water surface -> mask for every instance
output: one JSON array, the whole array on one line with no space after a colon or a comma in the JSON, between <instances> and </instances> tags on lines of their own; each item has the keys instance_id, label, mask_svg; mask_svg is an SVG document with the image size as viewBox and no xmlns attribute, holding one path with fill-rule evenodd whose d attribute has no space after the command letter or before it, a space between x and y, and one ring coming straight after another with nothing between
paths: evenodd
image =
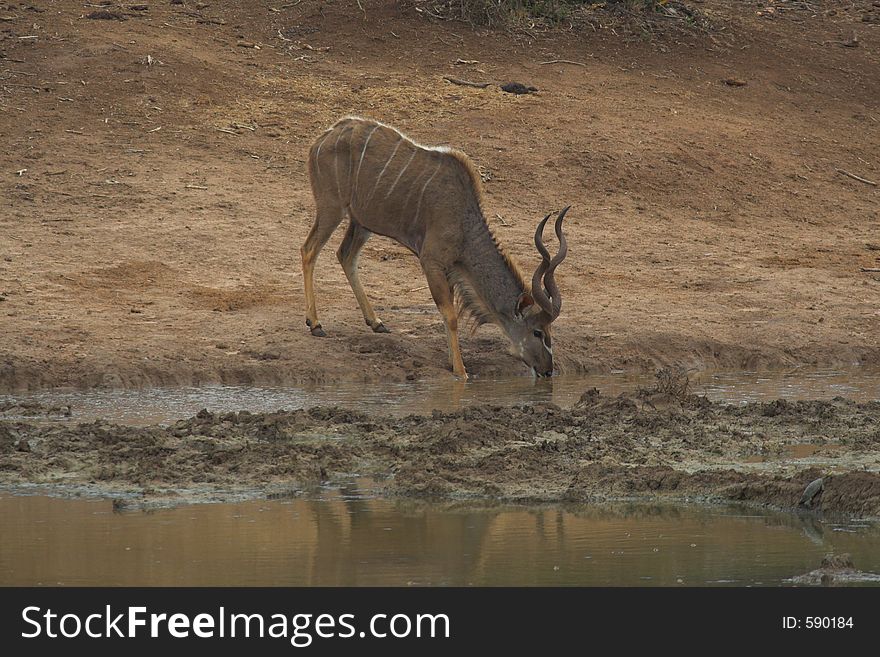
<instances>
[{"instance_id":1,"label":"water surface","mask_svg":"<svg viewBox=\"0 0 880 657\"><path fill-rule=\"evenodd\" d=\"M623 586L780 585L793 576L815 569L827 552L850 552L858 569L880 573L880 526L863 521L825 522L788 514L747 511L731 507L624 505L560 508L451 508L401 504L371 497L354 484L340 491L324 491L312 498L191 506L149 511L114 512L112 502L1 494L0 503L0 585L122 585L267 586L360 585L427 586L536 585Z\"/></svg>"},{"instance_id":2,"label":"water surface","mask_svg":"<svg viewBox=\"0 0 880 657\"><path fill-rule=\"evenodd\" d=\"M546 379L515 377L504 379L477 379L463 384L451 377L404 383L373 383L345 382L297 387L210 386L182 388L151 388L135 390L46 391L13 396L0 396L0 401L34 401L49 405L72 406L72 420L89 421L99 417L126 424L168 424L193 415L203 408L215 411L247 410L253 412L268 412L323 405L336 405L359 410L387 414L428 414L435 409L447 411L474 404L510 405L527 403L550 402L563 406L573 405L588 388L596 387L606 397L654 385L655 377L649 374L616 373L607 375L563 376ZM777 399L829 399L839 396L861 401L880 400L880 370L809 370L801 368L783 372L700 372L692 375L691 390L715 400L736 403Z\"/></svg>"}]
</instances>

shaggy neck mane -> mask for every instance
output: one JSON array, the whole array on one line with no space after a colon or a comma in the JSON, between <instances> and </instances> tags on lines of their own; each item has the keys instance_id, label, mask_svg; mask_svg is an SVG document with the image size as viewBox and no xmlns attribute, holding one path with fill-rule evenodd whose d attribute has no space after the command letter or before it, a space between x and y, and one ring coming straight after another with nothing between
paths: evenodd
<instances>
[{"instance_id":1,"label":"shaggy neck mane","mask_svg":"<svg viewBox=\"0 0 880 657\"><path fill-rule=\"evenodd\" d=\"M489 226L477 203L468 213L464 222L466 248L454 266L449 277L455 291L460 314L470 315L476 326L486 323L494 323L503 327L512 316L519 296L528 289L521 271L516 263L503 247Z\"/></svg>"}]
</instances>

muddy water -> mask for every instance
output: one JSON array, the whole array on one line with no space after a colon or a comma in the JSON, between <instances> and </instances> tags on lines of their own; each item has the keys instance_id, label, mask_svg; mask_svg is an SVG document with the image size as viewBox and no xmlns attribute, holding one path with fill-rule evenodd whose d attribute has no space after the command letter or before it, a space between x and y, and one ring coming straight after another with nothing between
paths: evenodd
<instances>
[{"instance_id":1,"label":"muddy water","mask_svg":"<svg viewBox=\"0 0 880 657\"><path fill-rule=\"evenodd\" d=\"M405 383L339 383L298 387L265 388L241 386L209 386L194 388L155 388L140 390L52 391L13 396L0 396L0 401L33 401L52 406L71 406L74 420L90 420L100 417L129 425L166 424L193 415L203 408L216 411L245 410L253 412L268 412L321 405L337 405L357 410L387 414L428 414L435 409L448 411L472 404L490 404L507 405L538 402L552 402L565 407L574 404L585 390L596 386L604 396L613 396L655 384L653 375L616 374L538 379L519 377L500 380L478 379L463 384L450 377L437 380ZM715 400L737 403L778 399L828 399L839 396L861 401L880 400L880 370L859 369L845 371L796 369L784 372L705 372L693 375L691 390Z\"/></svg>"},{"instance_id":2,"label":"muddy water","mask_svg":"<svg viewBox=\"0 0 880 657\"><path fill-rule=\"evenodd\" d=\"M503 585L736 585L785 585L787 579L814 569L827 552L849 552L859 570L880 572L880 527L863 522L833 523L783 514L765 514L731 508L625 505L578 508L443 509L427 506L405 506L367 496L354 485L342 491L325 491L316 498L189 506L145 512L114 512L110 501L0 495L0 585Z\"/></svg>"},{"instance_id":3,"label":"muddy water","mask_svg":"<svg viewBox=\"0 0 880 657\"><path fill-rule=\"evenodd\" d=\"M378 498L362 481L337 490L324 490L294 499L185 506L158 510L115 512L109 500L24 496L0 490L0 585L779 585L818 566L824 554L850 552L857 569L880 574L880 525L855 520L843 522L722 507L631 505L536 508L511 507L487 509L409 505ZM612 375L583 378L480 380L462 384L449 380L380 385L340 384L302 388L215 387L129 391L47 392L14 398L49 405L72 405L74 421L103 417L126 424L170 423L202 409L268 411L332 404L385 414L427 413L480 403L507 404L548 401L569 407L588 387L598 387L604 397L654 384L653 376ZM880 372L798 370L785 373L706 373L693 378L693 391L731 403L782 398L828 399L839 395L862 401L880 400ZM789 444L792 458L809 459L817 447L813 444Z\"/></svg>"}]
</instances>

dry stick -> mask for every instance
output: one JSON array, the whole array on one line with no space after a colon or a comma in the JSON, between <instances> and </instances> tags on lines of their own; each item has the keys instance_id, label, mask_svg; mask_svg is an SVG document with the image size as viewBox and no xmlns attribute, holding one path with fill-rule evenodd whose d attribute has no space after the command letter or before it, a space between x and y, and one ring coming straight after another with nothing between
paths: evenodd
<instances>
[{"instance_id":1,"label":"dry stick","mask_svg":"<svg viewBox=\"0 0 880 657\"><path fill-rule=\"evenodd\" d=\"M555 59L547 61L539 63L542 65L547 65L560 63L565 64L570 64L585 67L587 66L587 64L580 62L570 60L562 59Z\"/></svg>"},{"instance_id":2,"label":"dry stick","mask_svg":"<svg viewBox=\"0 0 880 657\"><path fill-rule=\"evenodd\" d=\"M873 273L880 273L880 268L867 268L864 267L860 268L861 273L862 272Z\"/></svg>"},{"instance_id":3,"label":"dry stick","mask_svg":"<svg viewBox=\"0 0 880 657\"><path fill-rule=\"evenodd\" d=\"M454 84L464 86L468 86L482 89L488 87L491 83L472 82L448 76L444 76L444 79Z\"/></svg>"},{"instance_id":4,"label":"dry stick","mask_svg":"<svg viewBox=\"0 0 880 657\"><path fill-rule=\"evenodd\" d=\"M836 171L853 179L866 184L876 187L878 186L878 183L864 178L839 168L837 168Z\"/></svg>"}]
</instances>

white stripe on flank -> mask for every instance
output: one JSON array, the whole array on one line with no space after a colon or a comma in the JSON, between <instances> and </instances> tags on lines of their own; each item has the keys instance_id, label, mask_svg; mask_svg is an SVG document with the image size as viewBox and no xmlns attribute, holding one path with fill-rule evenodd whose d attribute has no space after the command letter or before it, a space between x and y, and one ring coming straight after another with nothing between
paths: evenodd
<instances>
[{"instance_id":1,"label":"white stripe on flank","mask_svg":"<svg viewBox=\"0 0 880 657\"><path fill-rule=\"evenodd\" d=\"M353 190L351 189L352 179L352 175L353 159L351 151L351 144L349 144L349 154L348 161L349 159L348 176L347 178L350 189L350 197L349 201L350 203L353 196ZM352 128L352 136L354 133L354 128Z\"/></svg>"},{"instance_id":2,"label":"white stripe on flank","mask_svg":"<svg viewBox=\"0 0 880 657\"><path fill-rule=\"evenodd\" d=\"M432 174L425 183L422 189L419 199L415 216L414 223L417 222L420 214L420 208L424 194L428 185L433 179L439 171L442 164L442 160L437 162L437 166Z\"/></svg>"},{"instance_id":3,"label":"white stripe on flank","mask_svg":"<svg viewBox=\"0 0 880 657\"><path fill-rule=\"evenodd\" d=\"M337 191L338 197L341 197L341 191L339 178L338 171L338 160L339 162L338 151L337 155L334 161L334 173L336 181ZM339 140L345 131L344 129L340 130L335 143L334 148L338 147Z\"/></svg>"},{"instance_id":4,"label":"white stripe on flank","mask_svg":"<svg viewBox=\"0 0 880 657\"><path fill-rule=\"evenodd\" d=\"M391 155L386 163L383 168L378 175L373 189L364 205L367 206L372 198L387 168L390 163L394 158L398 150L401 143L403 143L403 138L401 137L396 144L395 148L393 150Z\"/></svg>"},{"instance_id":5,"label":"white stripe on flank","mask_svg":"<svg viewBox=\"0 0 880 657\"><path fill-rule=\"evenodd\" d=\"M385 196L386 200L388 198L410 164L418 151L414 150L410 158L405 165L401 170L397 177L392 184Z\"/></svg>"},{"instance_id":6,"label":"white stripe on flank","mask_svg":"<svg viewBox=\"0 0 880 657\"><path fill-rule=\"evenodd\" d=\"M316 150L315 156L316 158L320 155L320 151L323 144L323 143L332 131L328 129L325 133L320 141Z\"/></svg>"},{"instance_id":7,"label":"white stripe on flank","mask_svg":"<svg viewBox=\"0 0 880 657\"><path fill-rule=\"evenodd\" d=\"M319 142L316 150L314 159L315 167L316 175L319 169L318 160L320 153L321 148L324 142L331 132L333 130L328 130L324 135Z\"/></svg>"},{"instance_id":8,"label":"white stripe on flank","mask_svg":"<svg viewBox=\"0 0 880 657\"><path fill-rule=\"evenodd\" d=\"M375 131L379 126L378 124L373 126L368 135L365 141L360 158L358 168L355 177L355 183L352 189L352 200L359 183L359 174L363 161L365 152L372 136Z\"/></svg>"}]
</instances>

